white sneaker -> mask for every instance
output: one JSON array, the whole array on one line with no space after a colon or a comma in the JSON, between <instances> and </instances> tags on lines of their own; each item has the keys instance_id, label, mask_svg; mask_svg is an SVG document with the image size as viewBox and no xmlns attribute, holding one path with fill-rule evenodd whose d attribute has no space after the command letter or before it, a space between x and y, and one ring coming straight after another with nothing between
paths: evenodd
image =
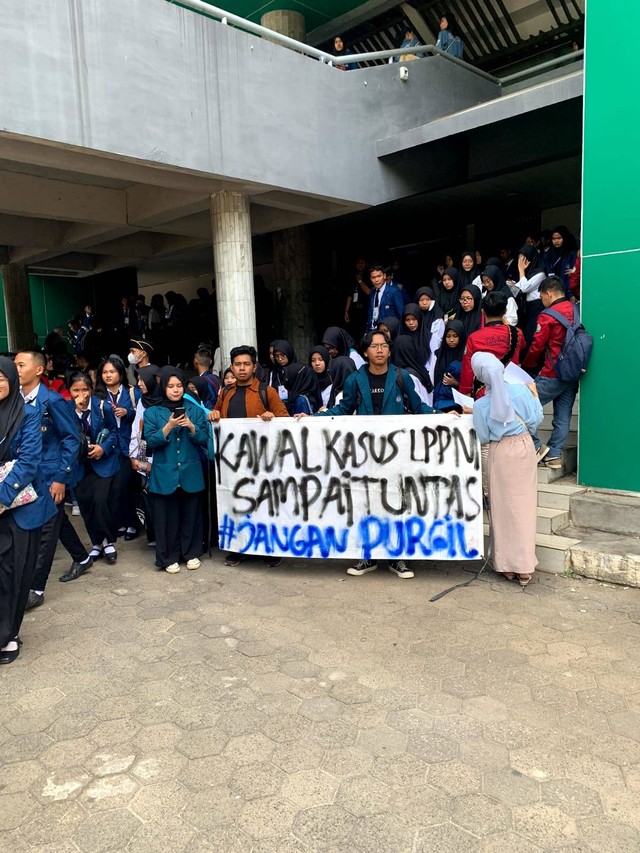
<instances>
[{"instance_id":1,"label":"white sneaker","mask_svg":"<svg viewBox=\"0 0 640 853\"><path fill-rule=\"evenodd\" d=\"M176 562L171 564L165 568L165 571L172 574L179 573L181 569L180 564Z\"/></svg>"},{"instance_id":2,"label":"white sneaker","mask_svg":"<svg viewBox=\"0 0 640 853\"><path fill-rule=\"evenodd\" d=\"M188 560L186 566L188 570L196 570L200 568L201 564L201 560L197 558L193 558Z\"/></svg>"},{"instance_id":3,"label":"white sneaker","mask_svg":"<svg viewBox=\"0 0 640 853\"><path fill-rule=\"evenodd\" d=\"M361 576L377 569L377 564L372 561L363 560L359 560L352 566L347 569L347 574L354 576Z\"/></svg>"},{"instance_id":4,"label":"white sneaker","mask_svg":"<svg viewBox=\"0 0 640 853\"><path fill-rule=\"evenodd\" d=\"M402 560L398 560L389 564L388 568L400 578L414 578L414 572L407 566L406 562Z\"/></svg>"},{"instance_id":5,"label":"white sneaker","mask_svg":"<svg viewBox=\"0 0 640 853\"><path fill-rule=\"evenodd\" d=\"M73 505L72 508L71 512L72 516L80 516L80 509L78 505Z\"/></svg>"}]
</instances>

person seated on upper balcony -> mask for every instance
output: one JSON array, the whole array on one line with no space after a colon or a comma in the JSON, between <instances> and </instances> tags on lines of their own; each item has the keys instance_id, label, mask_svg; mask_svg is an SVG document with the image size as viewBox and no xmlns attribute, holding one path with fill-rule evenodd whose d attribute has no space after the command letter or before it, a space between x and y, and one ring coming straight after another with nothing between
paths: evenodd
<instances>
[{"instance_id":1,"label":"person seated on upper balcony","mask_svg":"<svg viewBox=\"0 0 640 853\"><path fill-rule=\"evenodd\" d=\"M422 43L415 34L415 32L411 26L407 26L405 30L404 40L401 42L400 48L406 49L423 45ZM404 62L422 58L423 54L416 54L409 52L407 52L399 56L394 57L394 62Z\"/></svg>"},{"instance_id":2,"label":"person seated on upper balcony","mask_svg":"<svg viewBox=\"0 0 640 853\"><path fill-rule=\"evenodd\" d=\"M440 20L440 32L435 46L440 50L458 59L462 59L464 47L460 37L457 23L453 14L448 12L443 14Z\"/></svg>"}]
</instances>

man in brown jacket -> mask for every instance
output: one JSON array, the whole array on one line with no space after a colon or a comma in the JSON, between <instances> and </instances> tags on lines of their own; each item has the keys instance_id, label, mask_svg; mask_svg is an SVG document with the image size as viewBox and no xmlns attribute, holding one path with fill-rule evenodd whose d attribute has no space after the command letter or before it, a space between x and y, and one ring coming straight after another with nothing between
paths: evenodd
<instances>
[{"instance_id":1,"label":"man in brown jacket","mask_svg":"<svg viewBox=\"0 0 640 853\"><path fill-rule=\"evenodd\" d=\"M257 353L254 347L243 345L232 349L230 353L232 373L236 379L236 386L222 388L214 408L209 415L210 421L217 422L222 418L247 418L258 417L265 421L269 421L276 417L288 417L289 413L275 390L269 386L261 386L260 382L255 376L257 364ZM225 560L225 565L236 566L245 559L245 555L229 552ZM281 564L281 557L268 557L264 559L266 567L275 567Z\"/></svg>"},{"instance_id":2,"label":"man in brown jacket","mask_svg":"<svg viewBox=\"0 0 640 853\"><path fill-rule=\"evenodd\" d=\"M257 354L254 347L243 345L231 349L231 369L236 381L236 386L222 388L214 408L208 417L213 423L228 417L259 417L267 422L275 417L289 417L288 412L274 388L268 386L261 388L259 380L255 376L257 364Z\"/></svg>"}]
</instances>

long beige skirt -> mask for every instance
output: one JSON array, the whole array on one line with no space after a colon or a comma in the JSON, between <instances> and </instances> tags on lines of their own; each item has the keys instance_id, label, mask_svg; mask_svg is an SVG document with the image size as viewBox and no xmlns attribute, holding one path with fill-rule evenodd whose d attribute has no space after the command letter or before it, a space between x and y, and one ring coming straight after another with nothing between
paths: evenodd
<instances>
[{"instance_id":1,"label":"long beige skirt","mask_svg":"<svg viewBox=\"0 0 640 853\"><path fill-rule=\"evenodd\" d=\"M533 573L537 564L535 548L537 505L537 458L531 436L527 433L515 436L506 436L499 441L490 444L487 464L493 546L492 562L496 572Z\"/></svg>"}]
</instances>

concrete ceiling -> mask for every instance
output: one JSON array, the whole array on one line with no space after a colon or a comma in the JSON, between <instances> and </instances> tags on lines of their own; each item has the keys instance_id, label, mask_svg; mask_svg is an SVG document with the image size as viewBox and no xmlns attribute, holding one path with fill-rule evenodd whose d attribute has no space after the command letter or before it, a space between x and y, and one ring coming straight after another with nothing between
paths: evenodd
<instances>
[{"instance_id":1,"label":"concrete ceiling","mask_svg":"<svg viewBox=\"0 0 640 853\"><path fill-rule=\"evenodd\" d=\"M2 262L28 265L32 272L81 277L127 266L143 268L145 264L175 258L194 259L211 252L210 195L223 189L239 191L250 195L253 234L261 234L308 223L354 210L357 206L283 191L273 187L221 179L211 175L191 173L148 162L139 161L58 145L50 142L0 133L0 254Z\"/></svg>"}]
</instances>

